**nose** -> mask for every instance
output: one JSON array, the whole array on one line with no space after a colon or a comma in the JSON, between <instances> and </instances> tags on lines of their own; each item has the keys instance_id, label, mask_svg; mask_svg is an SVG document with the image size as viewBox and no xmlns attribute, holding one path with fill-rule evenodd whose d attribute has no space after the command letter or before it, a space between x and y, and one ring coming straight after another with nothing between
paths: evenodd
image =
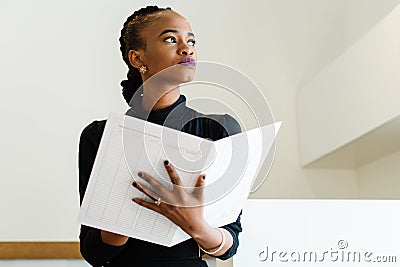
<instances>
[{"instance_id":1,"label":"nose","mask_svg":"<svg viewBox=\"0 0 400 267\"><path fill-rule=\"evenodd\" d=\"M185 55L183 56L193 55L194 53L194 47L192 46L190 46L186 44L182 44L179 49L178 52L179 55Z\"/></svg>"}]
</instances>

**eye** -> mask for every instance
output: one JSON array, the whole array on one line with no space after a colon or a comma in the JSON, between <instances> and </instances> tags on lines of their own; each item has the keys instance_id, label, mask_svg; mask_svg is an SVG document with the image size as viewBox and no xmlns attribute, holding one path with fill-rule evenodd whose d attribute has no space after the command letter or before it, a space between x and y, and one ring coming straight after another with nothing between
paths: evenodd
<instances>
[{"instance_id":1,"label":"eye","mask_svg":"<svg viewBox=\"0 0 400 267\"><path fill-rule=\"evenodd\" d=\"M176 38L172 36L168 36L170 37L166 37L164 40L165 42L172 43L176 43Z\"/></svg>"},{"instance_id":2,"label":"eye","mask_svg":"<svg viewBox=\"0 0 400 267\"><path fill-rule=\"evenodd\" d=\"M191 46L195 46L196 42L196 41L192 39L193 40L188 40L188 45Z\"/></svg>"}]
</instances>

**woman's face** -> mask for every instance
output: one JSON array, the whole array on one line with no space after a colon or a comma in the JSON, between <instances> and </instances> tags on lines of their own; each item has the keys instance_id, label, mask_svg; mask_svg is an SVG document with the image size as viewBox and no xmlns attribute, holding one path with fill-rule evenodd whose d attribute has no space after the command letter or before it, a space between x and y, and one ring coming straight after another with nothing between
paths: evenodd
<instances>
[{"instance_id":1,"label":"woman's face","mask_svg":"<svg viewBox=\"0 0 400 267\"><path fill-rule=\"evenodd\" d=\"M195 37L188 21L178 14L172 11L166 11L161 13L160 18L147 27L142 32L142 36L145 43L145 47L136 51L135 54L142 64L146 66L148 70L143 76L144 81L160 71L172 66L175 66L168 70L168 77L172 81L179 83L188 82L192 80L195 72L195 66L197 58L195 47ZM164 70L163 74L167 72ZM165 75L158 75L161 77Z\"/></svg>"}]
</instances>

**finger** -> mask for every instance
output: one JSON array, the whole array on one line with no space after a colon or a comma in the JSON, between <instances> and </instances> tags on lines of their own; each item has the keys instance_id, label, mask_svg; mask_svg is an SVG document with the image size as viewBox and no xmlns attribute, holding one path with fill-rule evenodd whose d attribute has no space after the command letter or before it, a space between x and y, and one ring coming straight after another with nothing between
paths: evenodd
<instances>
[{"instance_id":1,"label":"finger","mask_svg":"<svg viewBox=\"0 0 400 267\"><path fill-rule=\"evenodd\" d=\"M181 187L182 185L181 179L180 178L175 169L172 165L168 160L165 160L164 163L164 165L173 184Z\"/></svg>"},{"instance_id":2,"label":"finger","mask_svg":"<svg viewBox=\"0 0 400 267\"><path fill-rule=\"evenodd\" d=\"M144 172L140 171L138 174L138 176L146 181L159 195L165 195L167 189L159 182L154 178L150 175Z\"/></svg>"},{"instance_id":3,"label":"finger","mask_svg":"<svg viewBox=\"0 0 400 267\"><path fill-rule=\"evenodd\" d=\"M160 213L161 213L160 205L157 205L153 202L149 202L139 198L136 198L132 199L134 202L144 207L157 212Z\"/></svg>"},{"instance_id":4,"label":"finger","mask_svg":"<svg viewBox=\"0 0 400 267\"><path fill-rule=\"evenodd\" d=\"M154 201L156 201L157 197L157 194L149 188L142 185L135 181L133 181L132 185L140 191L146 195Z\"/></svg>"},{"instance_id":5,"label":"finger","mask_svg":"<svg viewBox=\"0 0 400 267\"><path fill-rule=\"evenodd\" d=\"M203 199L204 192L205 180L205 174L200 174L196 182L195 187L192 193L192 195L196 197L198 199L202 201Z\"/></svg>"}]
</instances>

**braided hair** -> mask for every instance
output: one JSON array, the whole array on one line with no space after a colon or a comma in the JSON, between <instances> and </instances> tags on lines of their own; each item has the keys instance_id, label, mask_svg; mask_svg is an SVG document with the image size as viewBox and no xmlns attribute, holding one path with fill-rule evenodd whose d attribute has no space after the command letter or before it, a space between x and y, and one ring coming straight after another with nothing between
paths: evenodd
<instances>
[{"instance_id":1,"label":"braided hair","mask_svg":"<svg viewBox=\"0 0 400 267\"><path fill-rule=\"evenodd\" d=\"M130 16L127 19L123 26L119 40L120 44L120 50L122 54L122 58L127 65L129 69L127 75L128 80L121 81L121 85L123 88L122 93L124 98L128 104L136 91L143 83L141 76L138 70L130 64L128 54L130 50L135 49L145 48L146 44L142 37L141 32L145 28L151 23L158 19L158 14L167 10L172 10L169 7L165 8L160 8L157 6L147 6L136 11Z\"/></svg>"}]
</instances>

